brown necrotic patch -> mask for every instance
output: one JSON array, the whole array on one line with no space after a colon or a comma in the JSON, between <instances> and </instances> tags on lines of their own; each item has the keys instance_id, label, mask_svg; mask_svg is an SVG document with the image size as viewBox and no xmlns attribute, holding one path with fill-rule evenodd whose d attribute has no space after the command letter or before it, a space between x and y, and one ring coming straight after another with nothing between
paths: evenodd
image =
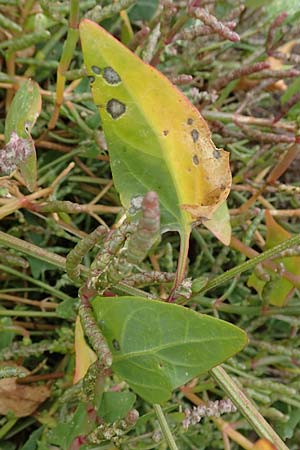
<instances>
[{"instance_id":1,"label":"brown necrotic patch","mask_svg":"<svg viewBox=\"0 0 300 450\"><path fill-rule=\"evenodd\" d=\"M108 101L106 105L106 110L110 115L113 119L117 119L123 115L125 113L126 109L126 105L118 100L116 99L112 99Z\"/></svg>"},{"instance_id":2,"label":"brown necrotic patch","mask_svg":"<svg viewBox=\"0 0 300 450\"><path fill-rule=\"evenodd\" d=\"M105 67L103 73L103 77L108 84L115 85L120 83L121 81L121 79L118 73L111 67Z\"/></svg>"},{"instance_id":3,"label":"brown necrotic patch","mask_svg":"<svg viewBox=\"0 0 300 450\"><path fill-rule=\"evenodd\" d=\"M89 76L88 78L90 83L93 83L95 81L95 77L93 76Z\"/></svg>"},{"instance_id":4,"label":"brown necrotic patch","mask_svg":"<svg viewBox=\"0 0 300 450\"><path fill-rule=\"evenodd\" d=\"M216 160L217 159L221 158L221 152L219 150L215 149L213 152L213 156Z\"/></svg>"},{"instance_id":5,"label":"brown necrotic patch","mask_svg":"<svg viewBox=\"0 0 300 450\"><path fill-rule=\"evenodd\" d=\"M197 155L195 155L197 154L193 155L192 159L194 164L197 165L199 165L199 159Z\"/></svg>"},{"instance_id":6,"label":"brown necrotic patch","mask_svg":"<svg viewBox=\"0 0 300 450\"><path fill-rule=\"evenodd\" d=\"M169 130L163 130L163 135L166 136L169 134Z\"/></svg>"},{"instance_id":7,"label":"brown necrotic patch","mask_svg":"<svg viewBox=\"0 0 300 450\"><path fill-rule=\"evenodd\" d=\"M190 125L192 125L194 121L192 118L188 118L187 120L187 124Z\"/></svg>"},{"instance_id":8,"label":"brown necrotic patch","mask_svg":"<svg viewBox=\"0 0 300 450\"><path fill-rule=\"evenodd\" d=\"M92 71L97 75L101 74L101 68L95 65L92 65L91 68Z\"/></svg>"},{"instance_id":9,"label":"brown necrotic patch","mask_svg":"<svg viewBox=\"0 0 300 450\"><path fill-rule=\"evenodd\" d=\"M198 141L199 137L199 133L198 130L194 129L191 132L191 136L193 140L194 143Z\"/></svg>"}]
</instances>

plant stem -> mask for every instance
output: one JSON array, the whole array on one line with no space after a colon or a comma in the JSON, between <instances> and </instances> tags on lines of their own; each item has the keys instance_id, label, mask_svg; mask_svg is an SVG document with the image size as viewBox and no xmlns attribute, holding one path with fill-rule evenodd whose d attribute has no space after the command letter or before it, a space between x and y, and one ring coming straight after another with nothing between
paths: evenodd
<instances>
[{"instance_id":1,"label":"plant stem","mask_svg":"<svg viewBox=\"0 0 300 450\"><path fill-rule=\"evenodd\" d=\"M52 264L57 267L66 271L66 258L41 248L35 245L9 235L0 231L0 244L16 250ZM134 287L125 284L127 283L120 282L115 287L116 290L129 295L143 296L144 297L155 299L156 297L151 294ZM59 291L55 290L56 294L56 297L64 299L70 298ZM6 272L17 275L25 277L27 276L16 271L12 272L13 269L7 269ZM81 273L86 274L88 270L86 266L80 265ZM38 281L27 277L26 280L38 285L41 286ZM49 285L47 290L52 289L52 293L55 291ZM56 293L61 293L60 297ZM46 285L42 284L44 289Z\"/></svg>"},{"instance_id":2,"label":"plant stem","mask_svg":"<svg viewBox=\"0 0 300 450\"><path fill-rule=\"evenodd\" d=\"M135 296L141 296L150 299L158 299L157 297L152 294L148 292L142 291L142 290L132 286L128 285L124 282L120 282L115 286L114 287L114 292L121 292L121 294L125 294Z\"/></svg>"},{"instance_id":3,"label":"plant stem","mask_svg":"<svg viewBox=\"0 0 300 450\"><path fill-rule=\"evenodd\" d=\"M219 286L219 285L224 283L244 272L253 268L258 264L264 261L289 248L300 244L300 234L299 234L263 252L257 256L231 269L216 277L211 280L205 285L201 291L201 295L209 290Z\"/></svg>"},{"instance_id":4,"label":"plant stem","mask_svg":"<svg viewBox=\"0 0 300 450\"><path fill-rule=\"evenodd\" d=\"M189 226L188 228L183 230L180 234L180 250L177 267L175 280L168 300L169 302L173 302L173 295L175 291L184 279L187 265L189 246L189 241L191 232L191 228Z\"/></svg>"},{"instance_id":5,"label":"plant stem","mask_svg":"<svg viewBox=\"0 0 300 450\"><path fill-rule=\"evenodd\" d=\"M68 295L49 285L45 283L28 276L23 273L11 268L4 265L0 264L0 270L2 270L5 272L15 276L20 279L22 279L38 286L43 290L53 295L54 297L59 298L62 300L68 300L72 299Z\"/></svg>"},{"instance_id":6,"label":"plant stem","mask_svg":"<svg viewBox=\"0 0 300 450\"><path fill-rule=\"evenodd\" d=\"M51 118L48 125L48 129L50 130L54 129L59 116L60 108L63 102L64 89L66 80L64 74L67 70L72 59L76 46L78 38L79 33L78 29L79 11L79 0L70 0L70 11L69 24L67 36L66 40L64 44L62 53L57 72L56 97L55 107Z\"/></svg>"},{"instance_id":7,"label":"plant stem","mask_svg":"<svg viewBox=\"0 0 300 450\"><path fill-rule=\"evenodd\" d=\"M59 316L58 314L54 312L40 311L17 310L9 310L5 309L1 310L0 308L0 318L1 316L8 317L6 316L15 317L39 317L58 318Z\"/></svg>"},{"instance_id":8,"label":"plant stem","mask_svg":"<svg viewBox=\"0 0 300 450\"><path fill-rule=\"evenodd\" d=\"M288 448L264 418L258 411L251 401L247 398L243 391L236 385L232 379L220 365L210 370L210 372L213 377L226 393L239 410L251 425L258 435L272 442L277 450L288 450Z\"/></svg>"},{"instance_id":9,"label":"plant stem","mask_svg":"<svg viewBox=\"0 0 300 450\"><path fill-rule=\"evenodd\" d=\"M59 268L65 270L66 266L66 259L56 254L49 252L46 250L30 243L0 231L0 244L13 248L29 255L47 262L52 264Z\"/></svg>"},{"instance_id":10,"label":"plant stem","mask_svg":"<svg viewBox=\"0 0 300 450\"><path fill-rule=\"evenodd\" d=\"M0 432L0 439L4 438L5 436L15 424L17 422L18 418L14 418L10 419L1 427Z\"/></svg>"},{"instance_id":11,"label":"plant stem","mask_svg":"<svg viewBox=\"0 0 300 450\"><path fill-rule=\"evenodd\" d=\"M227 304L220 302L215 302L215 298L209 298L198 295L192 296L193 302L197 302L197 303L206 308L215 309L222 312L230 314L244 315L255 316L269 316L281 314L282 315L293 315L300 316L300 304L282 307L267 307L263 305L257 306L249 306L241 304Z\"/></svg>"},{"instance_id":12,"label":"plant stem","mask_svg":"<svg viewBox=\"0 0 300 450\"><path fill-rule=\"evenodd\" d=\"M178 450L178 448L172 434L165 417L162 409L160 405L158 404L154 404L153 406L157 416L161 429L166 440L168 444L170 450Z\"/></svg>"}]
</instances>

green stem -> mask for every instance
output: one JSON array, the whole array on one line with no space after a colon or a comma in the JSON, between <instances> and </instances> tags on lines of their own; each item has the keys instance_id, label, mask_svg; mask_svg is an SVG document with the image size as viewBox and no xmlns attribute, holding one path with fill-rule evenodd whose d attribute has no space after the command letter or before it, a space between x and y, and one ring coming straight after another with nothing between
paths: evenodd
<instances>
[{"instance_id":1,"label":"green stem","mask_svg":"<svg viewBox=\"0 0 300 450\"><path fill-rule=\"evenodd\" d=\"M59 316L58 314L54 312L38 311L18 310L9 310L5 309L1 310L0 308L0 318L1 316L8 317L6 316L15 317L39 317L58 318Z\"/></svg>"},{"instance_id":2,"label":"green stem","mask_svg":"<svg viewBox=\"0 0 300 450\"><path fill-rule=\"evenodd\" d=\"M66 270L66 259L56 254L49 252L46 250L30 243L0 231L0 244L4 245L39 259L52 264L59 268Z\"/></svg>"},{"instance_id":3,"label":"green stem","mask_svg":"<svg viewBox=\"0 0 300 450\"><path fill-rule=\"evenodd\" d=\"M105 338L104 338L96 321L91 307L88 302L82 301L79 310L79 315L81 320L81 324L85 334L88 338L89 341L97 356L102 368L107 368L111 366L112 362L112 355L109 349Z\"/></svg>"},{"instance_id":4,"label":"green stem","mask_svg":"<svg viewBox=\"0 0 300 450\"><path fill-rule=\"evenodd\" d=\"M255 257L229 270L209 281L204 287L201 292L202 294L228 281L238 275L253 268L258 264L264 261L289 248L300 244L300 234L299 234L267 250ZM299 282L296 287L300 286Z\"/></svg>"},{"instance_id":5,"label":"green stem","mask_svg":"<svg viewBox=\"0 0 300 450\"><path fill-rule=\"evenodd\" d=\"M158 299L156 295L155 297L153 294L143 291L142 290L132 286L127 285L125 282L120 282L115 286L114 287L114 292L121 292L121 294L125 294L135 296L141 296L150 299Z\"/></svg>"},{"instance_id":6,"label":"green stem","mask_svg":"<svg viewBox=\"0 0 300 450\"><path fill-rule=\"evenodd\" d=\"M169 297L169 302L170 302L174 301L172 300L174 292L182 282L185 277L185 276L187 265L189 246L189 242L191 231L190 227L186 228L188 229L183 230L183 231L180 235L180 252L179 254L177 267L175 280Z\"/></svg>"},{"instance_id":7,"label":"green stem","mask_svg":"<svg viewBox=\"0 0 300 450\"><path fill-rule=\"evenodd\" d=\"M42 41L44 41L50 38L50 34L48 30L44 30L40 32L29 33L25 36L9 39L1 42L0 49L5 49L7 53L10 52L14 52L25 49L34 45L38 44Z\"/></svg>"},{"instance_id":8,"label":"green stem","mask_svg":"<svg viewBox=\"0 0 300 450\"><path fill-rule=\"evenodd\" d=\"M69 300L72 298L55 288L47 284L35 279L20 272L4 265L0 264L0 271L2 270L5 272L36 285L43 289L44 291L48 292L54 296L54 297L59 298L62 300Z\"/></svg>"},{"instance_id":9,"label":"green stem","mask_svg":"<svg viewBox=\"0 0 300 450\"><path fill-rule=\"evenodd\" d=\"M0 244L10 247L41 260L49 263L61 269L66 270L66 258L51 252L45 250L35 245L9 235L0 231ZM125 284L127 283L120 282L115 286L115 290L130 295L140 296L155 299L156 297L137 288ZM51 293L55 293L56 297L64 299L69 299L69 297L53 288L29 277L12 269L6 268L6 272L10 273L33 283L47 290L46 288L51 289ZM81 265L80 268L82 274L86 274L88 270L85 266ZM5 266L0 265L0 269Z\"/></svg>"},{"instance_id":10,"label":"green stem","mask_svg":"<svg viewBox=\"0 0 300 450\"><path fill-rule=\"evenodd\" d=\"M166 440L168 444L170 450L178 450L178 448L172 434L165 417L162 409L160 405L158 404L154 404L153 406L157 416L161 429Z\"/></svg>"},{"instance_id":11,"label":"green stem","mask_svg":"<svg viewBox=\"0 0 300 450\"><path fill-rule=\"evenodd\" d=\"M57 72L56 95L56 101L54 110L51 118L48 125L48 129L50 130L54 129L59 115L60 108L63 102L63 98L66 78L65 78L64 73L68 68L72 59L77 44L79 33L78 29L79 13L79 0L70 0L70 11L69 26L66 41L64 42L63 49Z\"/></svg>"},{"instance_id":12,"label":"green stem","mask_svg":"<svg viewBox=\"0 0 300 450\"><path fill-rule=\"evenodd\" d=\"M18 419L19 418L13 418L9 420L1 427L0 432L0 439L4 438L5 436L16 423Z\"/></svg>"},{"instance_id":13,"label":"green stem","mask_svg":"<svg viewBox=\"0 0 300 450\"><path fill-rule=\"evenodd\" d=\"M280 308L277 307L267 308L261 305L259 306L250 306L239 304L235 304L235 305L216 302L214 298L207 298L197 294L191 298L195 302L204 307L230 314L244 315L257 316L270 316L279 314L286 315L300 315L300 304L288 306Z\"/></svg>"},{"instance_id":14,"label":"green stem","mask_svg":"<svg viewBox=\"0 0 300 450\"><path fill-rule=\"evenodd\" d=\"M220 365L210 370L212 376L226 393L238 409L244 416L259 436L272 442L277 450L288 450L288 448L264 418L258 411L251 401L247 398L243 391L236 385L232 379Z\"/></svg>"}]
</instances>

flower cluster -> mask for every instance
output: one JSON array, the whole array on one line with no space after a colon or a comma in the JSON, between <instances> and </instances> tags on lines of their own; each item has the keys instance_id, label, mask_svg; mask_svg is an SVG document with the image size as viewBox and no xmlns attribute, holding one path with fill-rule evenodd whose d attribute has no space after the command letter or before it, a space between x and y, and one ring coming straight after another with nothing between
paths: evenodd
<instances>
[{"instance_id":1,"label":"flower cluster","mask_svg":"<svg viewBox=\"0 0 300 450\"><path fill-rule=\"evenodd\" d=\"M228 413L232 413L237 411L237 409L233 403L228 399L225 400L209 401L207 405L200 405L196 407L194 406L192 409L186 408L184 412L185 414L185 418L182 423L183 427L187 430L190 425L194 425L200 422L202 418L206 416L209 417L211 416L218 417L222 414Z\"/></svg>"}]
</instances>

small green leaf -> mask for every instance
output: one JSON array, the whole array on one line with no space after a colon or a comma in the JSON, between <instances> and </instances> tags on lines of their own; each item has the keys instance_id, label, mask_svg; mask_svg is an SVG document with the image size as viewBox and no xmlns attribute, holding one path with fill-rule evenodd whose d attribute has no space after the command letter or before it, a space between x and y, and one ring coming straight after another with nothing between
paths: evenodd
<instances>
[{"instance_id":1,"label":"small green leaf","mask_svg":"<svg viewBox=\"0 0 300 450\"><path fill-rule=\"evenodd\" d=\"M71 445L75 438L81 435L85 435L87 432L91 431L91 426L94 424L89 419L87 412L87 405L81 402L78 405L76 410L74 414L68 417L67 421L63 422L59 422L56 427L52 429L49 433L49 443L59 446L59 449L64 450L69 450Z\"/></svg>"},{"instance_id":2,"label":"small green leaf","mask_svg":"<svg viewBox=\"0 0 300 450\"><path fill-rule=\"evenodd\" d=\"M102 398L100 406L98 409L98 415L106 421L106 422L111 423L117 420L124 418L131 409L132 409L136 399L136 397L133 393L129 392L104 392Z\"/></svg>"},{"instance_id":3,"label":"small green leaf","mask_svg":"<svg viewBox=\"0 0 300 450\"><path fill-rule=\"evenodd\" d=\"M34 81L28 80L20 87L12 102L6 118L5 127L5 141L8 145L6 151L12 151L12 158L14 157L13 152L15 152L16 164L20 171L29 190L33 191L36 187L37 171L36 155L34 143L30 133L40 113L41 107L41 96L38 84Z\"/></svg>"},{"instance_id":4,"label":"small green leaf","mask_svg":"<svg viewBox=\"0 0 300 450\"><path fill-rule=\"evenodd\" d=\"M44 430L44 426L41 426L32 432L29 438L20 450L36 450L38 445L38 441L42 434Z\"/></svg>"},{"instance_id":5,"label":"small green leaf","mask_svg":"<svg viewBox=\"0 0 300 450\"><path fill-rule=\"evenodd\" d=\"M56 268L54 265L45 261L42 261L34 257L30 256L27 257L29 258L27 258L29 262L31 271L33 278L38 279L44 276L46 270L55 270Z\"/></svg>"},{"instance_id":6,"label":"small green leaf","mask_svg":"<svg viewBox=\"0 0 300 450\"><path fill-rule=\"evenodd\" d=\"M241 350L247 342L246 334L238 328L224 321L200 314L183 306L137 297L118 297L110 298L98 296L91 301L98 322L110 348L113 356L112 370L126 381L133 390L143 398L151 403L160 403L169 399L173 389L177 388L202 373L206 372Z\"/></svg>"},{"instance_id":7,"label":"small green leaf","mask_svg":"<svg viewBox=\"0 0 300 450\"><path fill-rule=\"evenodd\" d=\"M67 299L60 303L56 309L56 313L57 313L59 317L70 320L75 320L76 316L75 307L76 309L76 302L72 299Z\"/></svg>"}]
</instances>

